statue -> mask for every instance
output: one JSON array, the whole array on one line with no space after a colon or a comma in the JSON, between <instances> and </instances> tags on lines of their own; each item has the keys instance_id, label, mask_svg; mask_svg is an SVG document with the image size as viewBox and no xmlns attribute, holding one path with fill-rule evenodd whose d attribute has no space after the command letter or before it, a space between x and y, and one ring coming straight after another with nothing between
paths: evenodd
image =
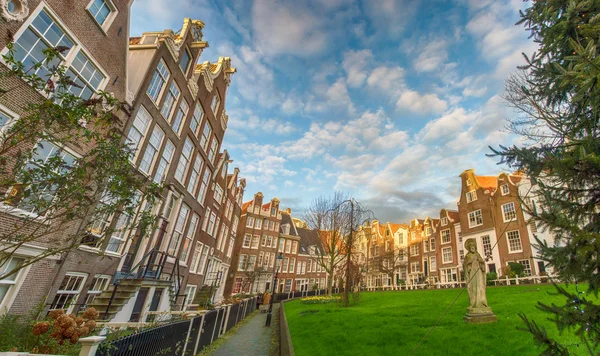
<instances>
[{"instance_id":1,"label":"statue","mask_svg":"<svg viewBox=\"0 0 600 356\"><path fill-rule=\"evenodd\" d=\"M481 256L477 251L477 244L475 238L470 238L465 241L464 246L468 252L465 257L463 263L463 268L468 291L470 304L465 315L464 320L469 323L485 323L496 322L497 318L493 313L487 302L486 293L486 283L485 264Z\"/></svg>"}]
</instances>

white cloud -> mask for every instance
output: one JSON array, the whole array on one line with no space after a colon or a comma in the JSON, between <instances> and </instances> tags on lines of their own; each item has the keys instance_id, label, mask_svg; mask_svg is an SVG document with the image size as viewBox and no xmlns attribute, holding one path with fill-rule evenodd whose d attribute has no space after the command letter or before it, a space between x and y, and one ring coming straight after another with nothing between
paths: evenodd
<instances>
[{"instance_id":1,"label":"white cloud","mask_svg":"<svg viewBox=\"0 0 600 356\"><path fill-rule=\"evenodd\" d=\"M407 110L419 114L441 113L445 111L447 107L447 103L435 94L426 94L422 95L415 91L410 90L402 93L396 104L397 110Z\"/></svg>"},{"instance_id":2,"label":"white cloud","mask_svg":"<svg viewBox=\"0 0 600 356\"><path fill-rule=\"evenodd\" d=\"M414 68L419 72L429 72L434 71L440 68L448 58L447 48L448 44L445 40L433 40L426 44L424 48L416 50L420 53L416 58L413 63Z\"/></svg>"},{"instance_id":3,"label":"white cloud","mask_svg":"<svg viewBox=\"0 0 600 356\"><path fill-rule=\"evenodd\" d=\"M366 14L370 21L371 26L378 30L374 37L387 37L396 38L403 33L407 25L413 18L413 16L416 12L419 2L412 0L381 0L377 1L365 1L363 5Z\"/></svg>"},{"instance_id":4,"label":"white cloud","mask_svg":"<svg viewBox=\"0 0 600 356\"><path fill-rule=\"evenodd\" d=\"M310 112L323 112L334 109L341 109L350 114L354 114L355 108L345 83L344 79L340 77L333 84L329 85L325 83L318 83L313 88L313 94L310 95L308 102L305 109Z\"/></svg>"},{"instance_id":5,"label":"white cloud","mask_svg":"<svg viewBox=\"0 0 600 356\"><path fill-rule=\"evenodd\" d=\"M323 31L324 21L308 8L295 3L280 1L256 0L252 10L252 26L256 43L263 52L268 55L287 54L292 54L300 56L309 56L322 51L327 43L327 33Z\"/></svg>"},{"instance_id":6,"label":"white cloud","mask_svg":"<svg viewBox=\"0 0 600 356\"><path fill-rule=\"evenodd\" d=\"M404 68L397 66L393 67L383 66L379 66L374 69L369 76L367 80L367 84L371 87L387 92L390 94L396 93L396 92L405 87L404 74Z\"/></svg>"},{"instance_id":7,"label":"white cloud","mask_svg":"<svg viewBox=\"0 0 600 356\"><path fill-rule=\"evenodd\" d=\"M342 62L342 66L347 74L347 82L348 86L353 88L360 87L364 82L367 77L368 67L373 57L372 51L367 49L356 51L348 51L344 53L344 58Z\"/></svg>"}]
</instances>

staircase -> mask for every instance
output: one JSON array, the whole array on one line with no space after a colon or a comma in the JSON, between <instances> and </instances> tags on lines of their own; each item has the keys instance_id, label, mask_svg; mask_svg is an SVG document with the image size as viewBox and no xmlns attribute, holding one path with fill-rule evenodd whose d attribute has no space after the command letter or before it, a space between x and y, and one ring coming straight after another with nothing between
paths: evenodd
<instances>
[{"instance_id":1,"label":"staircase","mask_svg":"<svg viewBox=\"0 0 600 356\"><path fill-rule=\"evenodd\" d=\"M94 298L93 302L88 305L88 307L94 307L100 314L100 321L108 322L113 319L116 315L123 307L135 294L141 285L142 283L142 279L134 279L136 280L131 280L118 286L113 298L113 292L115 289L115 284L111 285L108 289L104 290L101 294ZM106 312L108 307L108 313Z\"/></svg>"},{"instance_id":2,"label":"staircase","mask_svg":"<svg viewBox=\"0 0 600 356\"><path fill-rule=\"evenodd\" d=\"M142 285L144 281L153 281L153 283L168 284L173 291L174 297L171 301L171 308L173 308L179 295L182 279L179 269L179 263L178 258L157 250L153 249L146 254L136 265L118 275L112 285L95 298L88 306L96 308L100 314L99 321L110 322L123 307L132 298ZM175 262L171 263L167 263L168 258Z\"/></svg>"}]
</instances>

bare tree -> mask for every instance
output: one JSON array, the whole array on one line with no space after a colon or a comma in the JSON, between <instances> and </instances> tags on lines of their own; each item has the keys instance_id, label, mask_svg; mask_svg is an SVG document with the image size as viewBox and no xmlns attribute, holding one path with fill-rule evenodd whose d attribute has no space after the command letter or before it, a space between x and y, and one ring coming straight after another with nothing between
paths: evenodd
<instances>
[{"instance_id":1,"label":"bare tree","mask_svg":"<svg viewBox=\"0 0 600 356\"><path fill-rule=\"evenodd\" d=\"M406 248L395 247L385 251L377 256L373 258L373 265L376 269L382 273L386 274L393 282L393 289L397 289L397 281L395 277L396 273L402 268L407 266L407 253Z\"/></svg>"},{"instance_id":2,"label":"bare tree","mask_svg":"<svg viewBox=\"0 0 600 356\"><path fill-rule=\"evenodd\" d=\"M328 275L327 284L327 290L329 295L331 295L335 271L343 261L344 253L344 237L343 232L349 221L349 217L344 209L343 202L347 200L347 196L341 192L335 192L332 196L328 197L322 196L316 199L312 202L305 215L305 220L309 228L317 230L321 246L317 246L317 251L311 251L314 259L325 271Z\"/></svg>"}]
</instances>

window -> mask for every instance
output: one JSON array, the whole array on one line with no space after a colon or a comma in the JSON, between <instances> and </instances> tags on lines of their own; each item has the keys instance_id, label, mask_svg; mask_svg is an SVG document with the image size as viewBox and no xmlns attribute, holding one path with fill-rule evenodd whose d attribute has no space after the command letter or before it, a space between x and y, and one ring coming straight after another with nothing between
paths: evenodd
<instances>
[{"instance_id":1,"label":"window","mask_svg":"<svg viewBox=\"0 0 600 356\"><path fill-rule=\"evenodd\" d=\"M202 253L201 258L198 264L198 268L197 273L200 274L204 274L205 269L207 261L208 261L208 255L210 247L206 245L205 245Z\"/></svg>"},{"instance_id":2,"label":"window","mask_svg":"<svg viewBox=\"0 0 600 356\"><path fill-rule=\"evenodd\" d=\"M246 222L246 226L252 228L254 225L254 218L252 217L248 217Z\"/></svg>"},{"instance_id":3,"label":"window","mask_svg":"<svg viewBox=\"0 0 600 356\"><path fill-rule=\"evenodd\" d=\"M285 253L290 253L291 251L291 242L293 241L289 240L286 240L285 249Z\"/></svg>"},{"instance_id":4,"label":"window","mask_svg":"<svg viewBox=\"0 0 600 356\"><path fill-rule=\"evenodd\" d=\"M36 186L37 190L29 196L21 198L15 201L17 208L34 214L45 213L48 207L46 202L49 204L54 198L57 187L49 182L45 183L44 182L51 179L55 175L59 175L66 174L69 169L75 164L75 157L51 142L45 141L39 141L34 149L31 159L23 169L25 171L36 170L39 182ZM57 157L60 157L64 163L64 166L53 172L47 172L38 166L40 161L44 164ZM14 188L8 195L13 195Z\"/></svg>"},{"instance_id":5,"label":"window","mask_svg":"<svg viewBox=\"0 0 600 356\"><path fill-rule=\"evenodd\" d=\"M430 240L430 251L435 251L436 247L436 244L435 237L432 237Z\"/></svg>"},{"instance_id":6,"label":"window","mask_svg":"<svg viewBox=\"0 0 600 356\"><path fill-rule=\"evenodd\" d=\"M169 77L169 72L163 59L161 58L154 73L149 86L147 90L147 93L154 102L158 104L160 94L165 84Z\"/></svg>"},{"instance_id":7,"label":"window","mask_svg":"<svg viewBox=\"0 0 600 356\"><path fill-rule=\"evenodd\" d=\"M305 274L306 272L306 261L305 261L303 262L302 263L301 270L301 274ZM309 262L310 264L310 259Z\"/></svg>"},{"instance_id":8,"label":"window","mask_svg":"<svg viewBox=\"0 0 600 356\"><path fill-rule=\"evenodd\" d=\"M251 248L253 249L257 249L259 247L259 243L260 237L259 235L253 235L251 244Z\"/></svg>"},{"instance_id":9,"label":"window","mask_svg":"<svg viewBox=\"0 0 600 356\"><path fill-rule=\"evenodd\" d=\"M482 236L481 239L483 247L484 256L491 256L492 254L492 248L491 243L490 236L486 235L484 236Z\"/></svg>"},{"instance_id":10,"label":"window","mask_svg":"<svg viewBox=\"0 0 600 356\"><path fill-rule=\"evenodd\" d=\"M255 219L255 223L254 227L257 229L262 229L262 220L258 218Z\"/></svg>"},{"instance_id":11,"label":"window","mask_svg":"<svg viewBox=\"0 0 600 356\"><path fill-rule=\"evenodd\" d=\"M17 283L17 278L21 273L22 270L20 271L0 280L0 307L4 307L7 309L11 306L9 305L12 294L13 296L17 291L14 287ZM25 258L11 257L5 264L0 266L0 275L2 275L13 270L25 261Z\"/></svg>"},{"instance_id":12,"label":"window","mask_svg":"<svg viewBox=\"0 0 600 356\"><path fill-rule=\"evenodd\" d=\"M285 239L280 239L279 241L279 245L278 252L283 252L284 250L285 243Z\"/></svg>"},{"instance_id":13,"label":"window","mask_svg":"<svg viewBox=\"0 0 600 356\"><path fill-rule=\"evenodd\" d=\"M87 9L101 27L104 25L112 11L111 12L111 8L105 0L93 0L91 4Z\"/></svg>"},{"instance_id":14,"label":"window","mask_svg":"<svg viewBox=\"0 0 600 356\"><path fill-rule=\"evenodd\" d=\"M476 200L477 200L477 195L475 190L474 190L466 193L466 197L467 203L470 203Z\"/></svg>"},{"instance_id":15,"label":"window","mask_svg":"<svg viewBox=\"0 0 600 356\"><path fill-rule=\"evenodd\" d=\"M298 253L297 252L298 242L296 241L292 241L292 251L290 251L294 254Z\"/></svg>"},{"instance_id":16,"label":"window","mask_svg":"<svg viewBox=\"0 0 600 356\"><path fill-rule=\"evenodd\" d=\"M410 246L410 252L411 256L415 256L419 254L419 245L417 244Z\"/></svg>"},{"instance_id":17,"label":"window","mask_svg":"<svg viewBox=\"0 0 600 356\"><path fill-rule=\"evenodd\" d=\"M431 257L430 258L430 267L431 271L436 271L437 267L436 262L436 258L437 257L433 256Z\"/></svg>"},{"instance_id":18,"label":"window","mask_svg":"<svg viewBox=\"0 0 600 356\"><path fill-rule=\"evenodd\" d=\"M420 271L420 263L418 262L411 262L411 273L419 273Z\"/></svg>"},{"instance_id":19,"label":"window","mask_svg":"<svg viewBox=\"0 0 600 356\"><path fill-rule=\"evenodd\" d=\"M460 258L461 262L464 260L464 250L460 250L459 253Z\"/></svg>"},{"instance_id":20,"label":"window","mask_svg":"<svg viewBox=\"0 0 600 356\"><path fill-rule=\"evenodd\" d=\"M282 272L285 273L289 272L288 271L288 268L289 260L286 256L283 260Z\"/></svg>"},{"instance_id":21,"label":"window","mask_svg":"<svg viewBox=\"0 0 600 356\"><path fill-rule=\"evenodd\" d=\"M441 220L441 224L442 226L446 226L448 223L448 218L446 217L442 217Z\"/></svg>"},{"instance_id":22,"label":"window","mask_svg":"<svg viewBox=\"0 0 600 356\"><path fill-rule=\"evenodd\" d=\"M507 184L505 184L501 186L501 195L508 195L509 193L509 188Z\"/></svg>"},{"instance_id":23,"label":"window","mask_svg":"<svg viewBox=\"0 0 600 356\"><path fill-rule=\"evenodd\" d=\"M458 279L456 268L449 268L445 269L442 269L441 272L442 282L445 283L456 282Z\"/></svg>"},{"instance_id":24,"label":"window","mask_svg":"<svg viewBox=\"0 0 600 356\"><path fill-rule=\"evenodd\" d=\"M262 235L261 244L262 247L265 247L266 246L267 236L268 235Z\"/></svg>"},{"instance_id":25,"label":"window","mask_svg":"<svg viewBox=\"0 0 600 356\"><path fill-rule=\"evenodd\" d=\"M85 303L88 307L92 303L95 298L102 293L102 291L106 290L110 282L111 277L106 275L96 275L93 280L88 290L86 298Z\"/></svg>"},{"instance_id":26,"label":"window","mask_svg":"<svg viewBox=\"0 0 600 356\"><path fill-rule=\"evenodd\" d=\"M217 111L219 107L220 101L220 96L217 90L215 90L212 100L211 104L211 108L215 116L217 115Z\"/></svg>"},{"instance_id":27,"label":"window","mask_svg":"<svg viewBox=\"0 0 600 356\"><path fill-rule=\"evenodd\" d=\"M73 82L67 89L73 94L83 99L90 99L95 92L100 89L101 83L105 80L105 76L100 71L92 62L91 60L80 51L76 56L73 61L70 68L66 73Z\"/></svg>"},{"instance_id":28,"label":"window","mask_svg":"<svg viewBox=\"0 0 600 356\"><path fill-rule=\"evenodd\" d=\"M187 264L187 261L189 254L190 249L197 229L199 218L198 214L194 214L190 222L183 245L181 250L180 261Z\"/></svg>"},{"instance_id":29,"label":"window","mask_svg":"<svg viewBox=\"0 0 600 356\"><path fill-rule=\"evenodd\" d=\"M167 140L167 142L163 151L153 180L157 183L162 183L166 176L168 168L170 163L173 158L173 155L175 150L175 146L171 140Z\"/></svg>"},{"instance_id":30,"label":"window","mask_svg":"<svg viewBox=\"0 0 600 356\"><path fill-rule=\"evenodd\" d=\"M243 242L243 247L246 248L250 248L252 237L252 235L250 234L245 234Z\"/></svg>"},{"instance_id":31,"label":"window","mask_svg":"<svg viewBox=\"0 0 600 356\"><path fill-rule=\"evenodd\" d=\"M185 204L182 204L177 218L175 223L169 245L168 246L168 254L175 255L181 239L183 232L190 210Z\"/></svg>"},{"instance_id":32,"label":"window","mask_svg":"<svg viewBox=\"0 0 600 356\"><path fill-rule=\"evenodd\" d=\"M398 233L398 238L399 244L404 244L404 234L402 233Z\"/></svg>"},{"instance_id":33,"label":"window","mask_svg":"<svg viewBox=\"0 0 600 356\"><path fill-rule=\"evenodd\" d=\"M468 213L469 223L469 227L471 228L482 225L483 223L481 211L481 209Z\"/></svg>"},{"instance_id":34,"label":"window","mask_svg":"<svg viewBox=\"0 0 600 356\"><path fill-rule=\"evenodd\" d=\"M214 160L216 157L216 156L218 149L218 143L215 137L212 141L211 147L209 152L208 154L208 158L210 162L214 164Z\"/></svg>"},{"instance_id":35,"label":"window","mask_svg":"<svg viewBox=\"0 0 600 356\"><path fill-rule=\"evenodd\" d=\"M428 248L429 242L428 240L423 240L423 250L425 253L428 252ZM380 248L376 247L376 251L380 250L378 249Z\"/></svg>"},{"instance_id":36,"label":"window","mask_svg":"<svg viewBox=\"0 0 600 356\"><path fill-rule=\"evenodd\" d=\"M502 205L502 209L504 222L508 222L512 221L516 219L516 215L515 206L513 202L509 202L511 203L504 204Z\"/></svg>"},{"instance_id":37,"label":"window","mask_svg":"<svg viewBox=\"0 0 600 356\"><path fill-rule=\"evenodd\" d=\"M185 177L186 172L189 165L194 147L192 141L187 136L179 159L175 174L176 179L183 184Z\"/></svg>"},{"instance_id":38,"label":"window","mask_svg":"<svg viewBox=\"0 0 600 356\"><path fill-rule=\"evenodd\" d=\"M163 139L165 135L163 130L156 124L151 135L143 157L139 167L142 172L149 174L153 163L157 153L160 148Z\"/></svg>"},{"instance_id":39,"label":"window","mask_svg":"<svg viewBox=\"0 0 600 356\"><path fill-rule=\"evenodd\" d=\"M190 63L191 61L191 56L188 50L186 49L184 49L179 62L180 67L182 70L184 74L186 74Z\"/></svg>"},{"instance_id":40,"label":"window","mask_svg":"<svg viewBox=\"0 0 600 356\"><path fill-rule=\"evenodd\" d=\"M274 221L270 221L269 224L269 230L274 231L275 223Z\"/></svg>"},{"instance_id":41,"label":"window","mask_svg":"<svg viewBox=\"0 0 600 356\"><path fill-rule=\"evenodd\" d=\"M172 127L174 132L178 134L179 134L182 122L184 122L185 119L187 115L189 109L189 105L185 99L182 99L179 105L179 107L176 114L173 119L171 123L171 127Z\"/></svg>"},{"instance_id":42,"label":"window","mask_svg":"<svg viewBox=\"0 0 600 356\"><path fill-rule=\"evenodd\" d=\"M172 110L179 97L180 93L179 89L174 80L170 86L163 104L161 111L161 113L165 119L169 119L173 110Z\"/></svg>"},{"instance_id":43,"label":"window","mask_svg":"<svg viewBox=\"0 0 600 356\"><path fill-rule=\"evenodd\" d=\"M208 189L209 182L211 175L211 173L207 166L204 172L203 178L202 181L198 194L198 200L200 204L204 206L204 204L206 196Z\"/></svg>"},{"instance_id":44,"label":"window","mask_svg":"<svg viewBox=\"0 0 600 356\"><path fill-rule=\"evenodd\" d=\"M192 171L188 182L187 189L190 194L194 195L196 190L201 171L203 165L203 161L201 155L196 153L196 157L194 163L192 167Z\"/></svg>"},{"instance_id":45,"label":"window","mask_svg":"<svg viewBox=\"0 0 600 356\"><path fill-rule=\"evenodd\" d=\"M232 293L235 294L239 293L241 290L243 279L242 277L236 277L234 283ZM239 267L238 270L240 270Z\"/></svg>"},{"instance_id":46,"label":"window","mask_svg":"<svg viewBox=\"0 0 600 356\"><path fill-rule=\"evenodd\" d=\"M411 232L411 240L416 240L416 232L412 231L414 232Z\"/></svg>"},{"instance_id":47,"label":"window","mask_svg":"<svg viewBox=\"0 0 600 356\"><path fill-rule=\"evenodd\" d=\"M193 303L193 300L196 293L197 287L196 285L187 285L185 291L184 296L185 294L184 305L185 306L187 306Z\"/></svg>"},{"instance_id":48,"label":"window","mask_svg":"<svg viewBox=\"0 0 600 356\"><path fill-rule=\"evenodd\" d=\"M450 247L444 247L446 248L442 248L442 253L443 263L451 263L452 261L452 248Z\"/></svg>"},{"instance_id":49,"label":"window","mask_svg":"<svg viewBox=\"0 0 600 356\"><path fill-rule=\"evenodd\" d=\"M430 236L431 235L431 231L432 231L431 227L427 226L426 228L425 226L425 234L426 236Z\"/></svg>"},{"instance_id":50,"label":"window","mask_svg":"<svg viewBox=\"0 0 600 356\"><path fill-rule=\"evenodd\" d=\"M197 102L193 113L191 122L190 123L190 128L194 134L195 135L197 135L197 130L200 125L201 122L204 115L204 112L202 106L200 102Z\"/></svg>"},{"instance_id":51,"label":"window","mask_svg":"<svg viewBox=\"0 0 600 356\"><path fill-rule=\"evenodd\" d=\"M223 199L223 188L219 185L217 184L215 188L214 200L219 204L221 204ZM259 221L258 219L255 221Z\"/></svg>"},{"instance_id":52,"label":"window","mask_svg":"<svg viewBox=\"0 0 600 356\"><path fill-rule=\"evenodd\" d=\"M203 246L201 242L197 242L193 253L191 262L190 263L190 272L192 273L196 273L198 265L202 251Z\"/></svg>"},{"instance_id":53,"label":"window","mask_svg":"<svg viewBox=\"0 0 600 356\"><path fill-rule=\"evenodd\" d=\"M275 247L275 244L272 236L268 236L267 239L267 247Z\"/></svg>"},{"instance_id":54,"label":"window","mask_svg":"<svg viewBox=\"0 0 600 356\"><path fill-rule=\"evenodd\" d=\"M531 265L529 260L520 260L517 262L524 266L524 274L527 278L528 277L532 276L532 272Z\"/></svg>"},{"instance_id":55,"label":"window","mask_svg":"<svg viewBox=\"0 0 600 356\"><path fill-rule=\"evenodd\" d=\"M295 258L290 258L289 265L289 269L290 273L293 273L295 269Z\"/></svg>"},{"instance_id":56,"label":"window","mask_svg":"<svg viewBox=\"0 0 600 356\"><path fill-rule=\"evenodd\" d=\"M13 120L14 115L8 114L3 111L0 111L0 131L6 126Z\"/></svg>"},{"instance_id":57,"label":"window","mask_svg":"<svg viewBox=\"0 0 600 356\"><path fill-rule=\"evenodd\" d=\"M285 283L285 287L284 291L285 293L289 293L291 290L291 285L293 280L291 279L287 279Z\"/></svg>"},{"instance_id":58,"label":"window","mask_svg":"<svg viewBox=\"0 0 600 356\"><path fill-rule=\"evenodd\" d=\"M72 312L74 304L76 303L85 281L87 275L79 273L67 273L63 279L53 300L49 309L51 310L60 309L65 309L67 314L68 313Z\"/></svg>"},{"instance_id":59,"label":"window","mask_svg":"<svg viewBox=\"0 0 600 356\"><path fill-rule=\"evenodd\" d=\"M206 231L211 237L213 236L213 232L215 228L216 224L215 225L216 219L216 215L214 211L210 213L210 217L208 226Z\"/></svg>"},{"instance_id":60,"label":"window","mask_svg":"<svg viewBox=\"0 0 600 356\"><path fill-rule=\"evenodd\" d=\"M139 109L134 120L127 137L127 144L132 151L130 159L134 158L142 142L147 130L149 124L151 120L151 116L142 105Z\"/></svg>"},{"instance_id":61,"label":"window","mask_svg":"<svg viewBox=\"0 0 600 356\"><path fill-rule=\"evenodd\" d=\"M441 243L444 244L449 243L451 242L451 238L450 229L446 229L441 231Z\"/></svg>"},{"instance_id":62,"label":"window","mask_svg":"<svg viewBox=\"0 0 600 356\"><path fill-rule=\"evenodd\" d=\"M466 181L466 185L469 186L473 185L472 184L472 183L471 179L467 179Z\"/></svg>"},{"instance_id":63,"label":"window","mask_svg":"<svg viewBox=\"0 0 600 356\"><path fill-rule=\"evenodd\" d=\"M509 253L521 252L522 250L522 246L519 232L518 230L515 230L507 232L507 236L509 244Z\"/></svg>"},{"instance_id":64,"label":"window","mask_svg":"<svg viewBox=\"0 0 600 356\"><path fill-rule=\"evenodd\" d=\"M255 255L250 255L248 260L248 264L247 269L249 271L254 271L255 267L256 260L257 256Z\"/></svg>"},{"instance_id":65,"label":"window","mask_svg":"<svg viewBox=\"0 0 600 356\"><path fill-rule=\"evenodd\" d=\"M244 254L241 254L239 258L238 266L238 270L240 271L244 271L246 268L247 260L248 256Z\"/></svg>"},{"instance_id":66,"label":"window","mask_svg":"<svg viewBox=\"0 0 600 356\"><path fill-rule=\"evenodd\" d=\"M230 242L228 246L227 253L226 255L228 258L231 257L232 251L234 244L235 241L234 238L230 238Z\"/></svg>"},{"instance_id":67,"label":"window","mask_svg":"<svg viewBox=\"0 0 600 356\"><path fill-rule=\"evenodd\" d=\"M210 124L207 119L204 125L204 126L200 140L200 144L205 153L207 151L210 139L212 132L212 128Z\"/></svg>"}]
</instances>

